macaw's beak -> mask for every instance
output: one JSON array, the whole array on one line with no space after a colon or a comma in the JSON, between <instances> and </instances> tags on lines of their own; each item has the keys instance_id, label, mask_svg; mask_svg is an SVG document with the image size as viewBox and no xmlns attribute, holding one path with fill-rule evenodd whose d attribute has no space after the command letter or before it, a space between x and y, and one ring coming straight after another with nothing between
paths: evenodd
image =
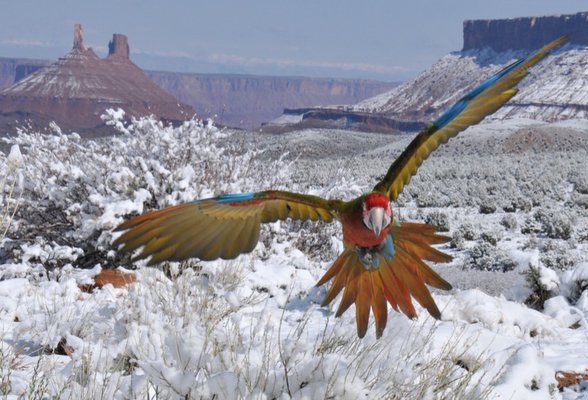
<instances>
[{"instance_id":1,"label":"macaw's beak","mask_svg":"<svg viewBox=\"0 0 588 400\"><path fill-rule=\"evenodd\" d=\"M383 229L387 224L385 216L385 212L384 208L380 207L374 207L369 210L369 218L368 216L370 222L368 226L370 227L377 237L379 237Z\"/></svg>"}]
</instances>

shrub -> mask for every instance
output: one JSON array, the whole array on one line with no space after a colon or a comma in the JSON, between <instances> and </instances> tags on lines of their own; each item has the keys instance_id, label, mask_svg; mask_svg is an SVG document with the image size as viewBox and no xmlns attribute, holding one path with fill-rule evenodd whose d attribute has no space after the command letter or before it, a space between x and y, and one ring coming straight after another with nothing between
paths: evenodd
<instances>
[{"instance_id":1,"label":"shrub","mask_svg":"<svg viewBox=\"0 0 588 400\"><path fill-rule=\"evenodd\" d=\"M541 233L544 233L548 237L554 239L562 239L566 240L571 238L573 232L572 223L572 219L568 215L561 212L548 211L543 209L541 209L534 213L533 218L541 224Z\"/></svg>"},{"instance_id":2,"label":"shrub","mask_svg":"<svg viewBox=\"0 0 588 400\"><path fill-rule=\"evenodd\" d=\"M450 205L450 201L448 197L439 192L436 191L419 194L416 198L416 203L419 208L446 207Z\"/></svg>"},{"instance_id":3,"label":"shrub","mask_svg":"<svg viewBox=\"0 0 588 400\"><path fill-rule=\"evenodd\" d=\"M512 230L516 229L517 225L517 220L515 216L511 214L505 214L502 218L500 222L501 225L510 230Z\"/></svg>"},{"instance_id":4,"label":"shrub","mask_svg":"<svg viewBox=\"0 0 588 400\"><path fill-rule=\"evenodd\" d=\"M534 218L531 216L527 216L525 219L521 228L521 233L526 234L537 234L541 232L542 231L542 227L540 223Z\"/></svg>"},{"instance_id":5,"label":"shrub","mask_svg":"<svg viewBox=\"0 0 588 400\"><path fill-rule=\"evenodd\" d=\"M464 223L458 227L452 235L452 239L450 243L450 247L459 249L463 249L466 241L476 240L479 236L474 225L470 223Z\"/></svg>"},{"instance_id":6,"label":"shrub","mask_svg":"<svg viewBox=\"0 0 588 400\"><path fill-rule=\"evenodd\" d=\"M584 262L578 265L575 269L566 271L561 274L561 280L563 284L562 290L562 294L566 296L568 300L571 304L576 304L586 310L588 297L588 278L588 263ZM581 302L585 304L578 304Z\"/></svg>"},{"instance_id":7,"label":"shrub","mask_svg":"<svg viewBox=\"0 0 588 400\"><path fill-rule=\"evenodd\" d=\"M18 145L12 145L9 155L4 158L4 154L0 152L0 242L3 240L11 225L19 206L22 194L23 179L21 170L23 162L23 158Z\"/></svg>"},{"instance_id":8,"label":"shrub","mask_svg":"<svg viewBox=\"0 0 588 400\"><path fill-rule=\"evenodd\" d=\"M479 212L482 214L491 214L495 212L496 212L497 207L495 203L493 201L489 200L485 200L481 205L480 203Z\"/></svg>"},{"instance_id":9,"label":"shrub","mask_svg":"<svg viewBox=\"0 0 588 400\"><path fill-rule=\"evenodd\" d=\"M26 165L22 172L23 190L23 201L18 211L18 228L8 236L18 242L9 255L18 262L26 252L18 249L35 244L38 236L42 236L44 241L41 246L55 248L66 246L82 250L70 258L50 265L47 260L39 261L49 269L71 262L80 267L92 267L105 261L110 250L111 229L127 215L140 213L152 208L157 208L228 192L259 190L259 181L278 189L289 176L290 166L281 158L274 160L260 160L263 151L242 144L228 132L197 120L187 121L177 127L167 126L160 122L148 118L134 121L131 126L120 126L121 135L99 140L85 140L74 134L65 136L58 131L52 136L31 132L22 132L7 141L22 148Z\"/></svg>"},{"instance_id":10,"label":"shrub","mask_svg":"<svg viewBox=\"0 0 588 400\"><path fill-rule=\"evenodd\" d=\"M556 295L556 290L559 286L559 279L555 271L538 263L530 263L529 268L522 272L527 286L531 292L525 301L525 304L537 310L542 310L544 306L545 301Z\"/></svg>"},{"instance_id":11,"label":"shrub","mask_svg":"<svg viewBox=\"0 0 588 400\"><path fill-rule=\"evenodd\" d=\"M463 265L468 268L486 271L490 271L505 272L510 271L517 267L518 264L507 256L505 252L497 248L486 242L480 242L473 247L469 252Z\"/></svg>"},{"instance_id":12,"label":"shrub","mask_svg":"<svg viewBox=\"0 0 588 400\"><path fill-rule=\"evenodd\" d=\"M556 253L552 252L540 256L540 261L547 267L559 270L567 270L572 268L576 265L577 261L575 258L568 253Z\"/></svg>"},{"instance_id":13,"label":"shrub","mask_svg":"<svg viewBox=\"0 0 588 400\"><path fill-rule=\"evenodd\" d=\"M465 248L465 240L463 236L463 235L458 232L454 232L452 236L450 243L450 247L455 249L462 250Z\"/></svg>"},{"instance_id":14,"label":"shrub","mask_svg":"<svg viewBox=\"0 0 588 400\"><path fill-rule=\"evenodd\" d=\"M579 208L583 210L588 210L588 194L574 193L573 193L570 200L571 205L574 205Z\"/></svg>"},{"instance_id":15,"label":"shrub","mask_svg":"<svg viewBox=\"0 0 588 400\"><path fill-rule=\"evenodd\" d=\"M444 213L439 211L434 211L430 213L425 217L425 223L433 225L437 227L440 232L448 232L450 229L449 224L449 220L448 215Z\"/></svg>"},{"instance_id":16,"label":"shrub","mask_svg":"<svg viewBox=\"0 0 588 400\"><path fill-rule=\"evenodd\" d=\"M485 242L490 244L495 247L500 239L500 233L496 231L485 231L480 235L480 239Z\"/></svg>"},{"instance_id":17,"label":"shrub","mask_svg":"<svg viewBox=\"0 0 588 400\"><path fill-rule=\"evenodd\" d=\"M476 240L479 236L479 235L477 231L479 228L470 223L464 223L459 227L457 231L461 233L463 236L465 240Z\"/></svg>"},{"instance_id":18,"label":"shrub","mask_svg":"<svg viewBox=\"0 0 588 400\"><path fill-rule=\"evenodd\" d=\"M585 174L577 176L574 180L574 190L579 193L582 194L588 194L588 178Z\"/></svg>"},{"instance_id":19,"label":"shrub","mask_svg":"<svg viewBox=\"0 0 588 400\"><path fill-rule=\"evenodd\" d=\"M524 197L517 197L513 203L513 204L516 210L527 212L531 211L533 206L532 201Z\"/></svg>"}]
</instances>

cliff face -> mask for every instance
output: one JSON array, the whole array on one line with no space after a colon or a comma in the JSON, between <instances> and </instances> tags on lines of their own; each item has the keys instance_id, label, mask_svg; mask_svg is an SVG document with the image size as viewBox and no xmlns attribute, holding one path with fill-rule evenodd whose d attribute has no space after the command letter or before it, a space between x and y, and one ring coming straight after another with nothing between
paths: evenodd
<instances>
[{"instance_id":1,"label":"cliff face","mask_svg":"<svg viewBox=\"0 0 588 400\"><path fill-rule=\"evenodd\" d=\"M19 80L20 80L34 72L50 64L52 62L48 60L27 59L11 58L0 58L0 90L10 86Z\"/></svg>"},{"instance_id":2,"label":"cliff face","mask_svg":"<svg viewBox=\"0 0 588 400\"><path fill-rule=\"evenodd\" d=\"M353 104L365 99L390 90L398 84L393 83L353 79L309 78L305 77L281 77L242 75L206 74L193 74L162 72L147 72L148 76L160 86L194 108L200 117L216 116L214 120L226 125L245 128L254 128L279 116L285 108L297 108L341 104Z\"/></svg>"},{"instance_id":3,"label":"cliff face","mask_svg":"<svg viewBox=\"0 0 588 400\"><path fill-rule=\"evenodd\" d=\"M566 34L570 34L570 43L588 45L588 12L576 13L578 14L569 15L492 20L465 20L463 27L463 35L464 41L463 50L478 49L488 47L499 52L515 49L536 49L557 37Z\"/></svg>"}]
</instances>

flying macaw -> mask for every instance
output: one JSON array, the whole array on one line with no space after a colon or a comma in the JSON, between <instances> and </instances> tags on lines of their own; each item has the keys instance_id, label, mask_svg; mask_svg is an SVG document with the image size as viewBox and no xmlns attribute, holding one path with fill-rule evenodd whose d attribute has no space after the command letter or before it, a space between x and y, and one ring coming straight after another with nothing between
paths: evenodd
<instances>
[{"instance_id":1,"label":"flying macaw","mask_svg":"<svg viewBox=\"0 0 588 400\"><path fill-rule=\"evenodd\" d=\"M561 37L548 44L527 58L516 61L488 79L468 93L432 123L420 132L390 167L385 176L371 191L352 200L326 199L311 195L273 190L252 193L228 194L169 207L134 217L118 226L115 231L126 231L112 243L116 246L123 245L121 251L133 251L142 247L135 260L150 257L148 264L153 265L165 261L180 261L195 257L202 260L233 259L243 253L251 252L258 242L261 224L289 218L295 220L322 220L326 222L338 220L342 227L344 250L318 282L317 287L334 279L321 305L328 305L343 289L343 294L335 316L339 316L355 302L357 331L360 338L366 334L371 308L375 321L376 337L381 337L387 322L387 303L411 318L417 317L411 296L435 318L439 319L441 314L426 285L449 291L452 286L422 261L447 262L453 258L431 246L446 242L450 238L436 234L436 227L425 224L394 221L390 202L395 201L423 161L441 144L493 113L517 93L516 85L527 75L527 70L546 56L549 51L565 42L567 37Z\"/></svg>"}]
</instances>

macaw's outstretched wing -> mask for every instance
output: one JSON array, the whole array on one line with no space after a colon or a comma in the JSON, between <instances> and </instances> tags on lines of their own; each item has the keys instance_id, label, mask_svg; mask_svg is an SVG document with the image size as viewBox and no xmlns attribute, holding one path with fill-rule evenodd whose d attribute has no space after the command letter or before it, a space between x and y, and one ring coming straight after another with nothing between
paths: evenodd
<instances>
[{"instance_id":1,"label":"macaw's outstretched wing","mask_svg":"<svg viewBox=\"0 0 588 400\"><path fill-rule=\"evenodd\" d=\"M355 302L358 337L363 337L366 333L371 309L375 318L376 336L380 337L386 325L388 312L386 301L390 303L396 311L400 310L410 318L415 318L417 314L411 300L412 295L434 318L439 319L441 314L426 285L450 291L451 285L442 278L423 261L446 262L452 260L450 256L432 247L432 245L447 242L449 238L435 233L437 228L428 224L403 223L391 226L389 235L393 238L394 254L390 258L378 253L379 261L376 268L366 268L361 261L356 249L350 246L343 252L316 285L319 286L334 278L322 305L327 305L344 289L336 315L339 316Z\"/></svg>"},{"instance_id":2,"label":"macaw's outstretched wing","mask_svg":"<svg viewBox=\"0 0 588 400\"><path fill-rule=\"evenodd\" d=\"M516 85L527 75L527 70L546 56L549 51L565 42L568 38L564 36L553 41L537 51L526 59L518 60L491 77L468 93L430 125L419 133L404 151L394 162L381 182L374 187L374 191L387 194L393 201L397 198L423 161L441 144L445 143L450 138L469 127L476 124L496 111L517 93Z\"/></svg>"},{"instance_id":3,"label":"macaw's outstretched wing","mask_svg":"<svg viewBox=\"0 0 588 400\"><path fill-rule=\"evenodd\" d=\"M149 265L165 261L180 261L194 257L204 260L213 260L218 258L229 259L235 258L240 254L252 251L258 242L261 224L289 218L299 220L321 220L329 222L335 217L335 208L340 202L336 200L326 200L316 196L298 194L282 191L266 191L255 193L232 194L201 200L153 211L133 218L119 225L114 231L126 231L113 242L114 246L123 245L121 251L132 251L144 247L135 259L142 259L150 256Z\"/></svg>"}]
</instances>

